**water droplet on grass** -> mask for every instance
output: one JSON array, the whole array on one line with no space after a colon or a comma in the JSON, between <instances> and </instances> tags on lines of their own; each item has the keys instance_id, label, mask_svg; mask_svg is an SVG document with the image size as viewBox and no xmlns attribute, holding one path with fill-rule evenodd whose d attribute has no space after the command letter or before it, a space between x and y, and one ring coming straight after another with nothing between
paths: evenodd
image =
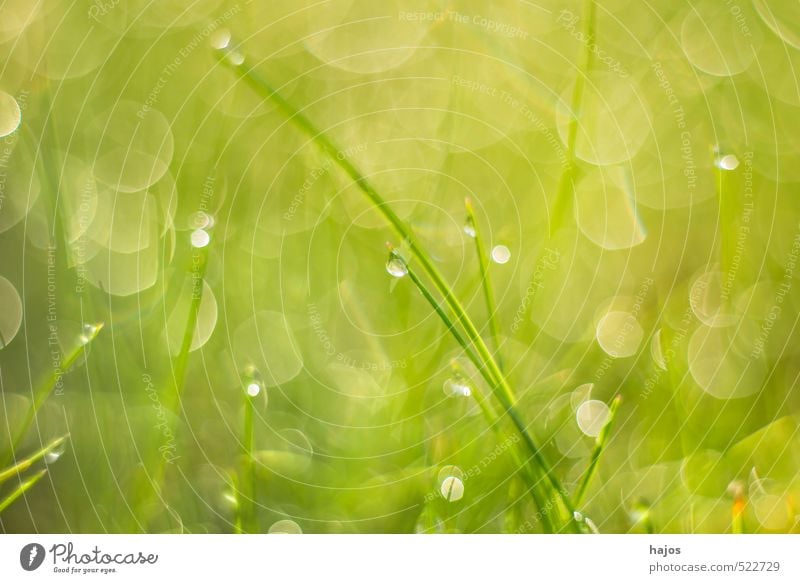
<instances>
[{"instance_id":1,"label":"water droplet on grass","mask_svg":"<svg viewBox=\"0 0 800 583\"><path fill-rule=\"evenodd\" d=\"M468 218L463 228L464 233L471 238L475 238L477 233L476 234L476 229L473 221L469 218Z\"/></svg>"},{"instance_id":2,"label":"water droplet on grass","mask_svg":"<svg viewBox=\"0 0 800 583\"><path fill-rule=\"evenodd\" d=\"M609 408L604 402L597 400L589 400L580 405L576 413L576 421L581 431L586 435L590 437L597 437L607 422L610 414Z\"/></svg>"},{"instance_id":3,"label":"water droplet on grass","mask_svg":"<svg viewBox=\"0 0 800 583\"><path fill-rule=\"evenodd\" d=\"M256 382L251 382L246 386L246 391L249 396L254 397L258 396L261 391L261 385Z\"/></svg>"},{"instance_id":4,"label":"water droplet on grass","mask_svg":"<svg viewBox=\"0 0 800 583\"><path fill-rule=\"evenodd\" d=\"M463 498L464 492L464 485L462 480L454 476L449 476L443 480L441 484L440 491L441 495L449 502L454 502Z\"/></svg>"},{"instance_id":5,"label":"water droplet on grass","mask_svg":"<svg viewBox=\"0 0 800 583\"><path fill-rule=\"evenodd\" d=\"M408 274L408 268L404 260L395 254L393 252L386 264L386 269L389 274L396 278L401 278Z\"/></svg>"},{"instance_id":6,"label":"water droplet on grass","mask_svg":"<svg viewBox=\"0 0 800 583\"><path fill-rule=\"evenodd\" d=\"M209 244L210 240L210 236L208 232L202 229L195 229L191 234L190 238L192 247L199 248L204 248Z\"/></svg>"},{"instance_id":7,"label":"water droplet on grass","mask_svg":"<svg viewBox=\"0 0 800 583\"><path fill-rule=\"evenodd\" d=\"M471 388L465 379L459 375L455 377L449 378L443 383L443 392L449 397L467 397L471 396Z\"/></svg>"},{"instance_id":8,"label":"water droplet on grass","mask_svg":"<svg viewBox=\"0 0 800 583\"><path fill-rule=\"evenodd\" d=\"M79 338L81 344L85 345L92 341L96 337L103 325L101 324L84 324Z\"/></svg>"},{"instance_id":9,"label":"water droplet on grass","mask_svg":"<svg viewBox=\"0 0 800 583\"><path fill-rule=\"evenodd\" d=\"M231 39L231 35L229 29L219 29L210 36L209 42L212 48L219 50L227 48L229 46Z\"/></svg>"},{"instance_id":10,"label":"water droplet on grass","mask_svg":"<svg viewBox=\"0 0 800 583\"><path fill-rule=\"evenodd\" d=\"M66 449L66 440L50 451L46 454L44 460L47 465L53 464L59 460L61 456L65 453Z\"/></svg>"},{"instance_id":11,"label":"water droplet on grass","mask_svg":"<svg viewBox=\"0 0 800 583\"><path fill-rule=\"evenodd\" d=\"M0 137L4 137L14 132L19 126L21 122L21 111L19 105L14 97L4 91L0 91Z\"/></svg>"},{"instance_id":12,"label":"water droplet on grass","mask_svg":"<svg viewBox=\"0 0 800 583\"><path fill-rule=\"evenodd\" d=\"M229 63L235 66L243 65L245 58L244 60L244 56L240 51L232 50L227 53L226 57Z\"/></svg>"},{"instance_id":13,"label":"water droplet on grass","mask_svg":"<svg viewBox=\"0 0 800 583\"><path fill-rule=\"evenodd\" d=\"M503 245L498 245L492 248L491 255L492 259L495 263L500 264L505 264L510 260L511 256L511 251L507 246Z\"/></svg>"},{"instance_id":14,"label":"water droplet on grass","mask_svg":"<svg viewBox=\"0 0 800 583\"><path fill-rule=\"evenodd\" d=\"M717 167L723 170L731 171L736 169L739 165L739 160L735 155L729 154L720 156L716 159L715 163Z\"/></svg>"}]
</instances>

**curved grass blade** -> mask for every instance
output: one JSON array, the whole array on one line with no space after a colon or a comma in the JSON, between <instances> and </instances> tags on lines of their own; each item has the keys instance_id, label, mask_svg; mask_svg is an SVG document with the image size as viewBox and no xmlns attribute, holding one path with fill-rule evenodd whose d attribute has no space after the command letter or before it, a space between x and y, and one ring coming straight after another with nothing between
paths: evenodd
<instances>
[{"instance_id":1,"label":"curved grass blade","mask_svg":"<svg viewBox=\"0 0 800 583\"><path fill-rule=\"evenodd\" d=\"M47 470L43 469L28 479L23 482L0 502L0 514L4 511L28 490L34 486L47 472Z\"/></svg>"},{"instance_id":2,"label":"curved grass blade","mask_svg":"<svg viewBox=\"0 0 800 583\"><path fill-rule=\"evenodd\" d=\"M69 434L64 435L53 440L47 445L25 459L4 470L0 471L0 484L17 475L26 471L35 463L46 456L49 453L60 447L68 438Z\"/></svg>"},{"instance_id":3,"label":"curved grass blade","mask_svg":"<svg viewBox=\"0 0 800 583\"><path fill-rule=\"evenodd\" d=\"M471 200L468 197L465 201L465 205L467 217L467 225L471 230L470 235L474 240L480 268L482 288L483 288L489 326L495 349L495 357L499 367L502 371L502 362L500 352L500 336L496 313L496 303L493 288L489 274L489 264L487 255L483 243L480 229L478 226Z\"/></svg>"},{"instance_id":4,"label":"curved grass blade","mask_svg":"<svg viewBox=\"0 0 800 583\"><path fill-rule=\"evenodd\" d=\"M595 446L592 452L589 464L580 483L579 487L573 499L576 506L580 507L591 480L595 473L601 456L604 450L618 409L621 402L621 396L617 395L614 399L609 409L609 415L606 423L598 435L595 442Z\"/></svg>"}]
</instances>

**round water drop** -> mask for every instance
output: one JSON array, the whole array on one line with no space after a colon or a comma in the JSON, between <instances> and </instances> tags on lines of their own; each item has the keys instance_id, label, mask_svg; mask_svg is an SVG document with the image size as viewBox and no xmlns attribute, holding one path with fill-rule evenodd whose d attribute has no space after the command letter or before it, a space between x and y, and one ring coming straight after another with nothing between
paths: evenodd
<instances>
[{"instance_id":1,"label":"round water drop","mask_svg":"<svg viewBox=\"0 0 800 583\"><path fill-rule=\"evenodd\" d=\"M441 494L448 502L454 502L463 498L464 492L464 485L462 480L454 476L449 476L442 481L440 489Z\"/></svg>"},{"instance_id":2,"label":"round water drop","mask_svg":"<svg viewBox=\"0 0 800 583\"><path fill-rule=\"evenodd\" d=\"M66 439L55 448L54 448L47 453L44 458L45 463L49 465L57 462L66 450Z\"/></svg>"},{"instance_id":3,"label":"round water drop","mask_svg":"<svg viewBox=\"0 0 800 583\"><path fill-rule=\"evenodd\" d=\"M504 264L508 262L511 258L511 254L510 250L507 246L503 245L498 245L493 248L491 252L491 256L493 261L499 264Z\"/></svg>"},{"instance_id":4,"label":"round water drop","mask_svg":"<svg viewBox=\"0 0 800 583\"><path fill-rule=\"evenodd\" d=\"M302 534L302 529L297 523L291 520L279 520L272 525L269 529L269 534Z\"/></svg>"},{"instance_id":5,"label":"round water drop","mask_svg":"<svg viewBox=\"0 0 800 583\"><path fill-rule=\"evenodd\" d=\"M245 58L244 60L244 56L240 51L232 50L228 52L227 57L226 57L229 63L235 66L243 65Z\"/></svg>"},{"instance_id":6,"label":"round water drop","mask_svg":"<svg viewBox=\"0 0 800 583\"><path fill-rule=\"evenodd\" d=\"M392 254L386 264L386 269L388 273L394 277L399 278L403 277L408 274L408 269L406 264L404 260L396 255Z\"/></svg>"},{"instance_id":7,"label":"round water drop","mask_svg":"<svg viewBox=\"0 0 800 583\"><path fill-rule=\"evenodd\" d=\"M616 358L624 358L634 355L638 350L644 335L644 331L631 313L620 311L610 311L601 318L596 327L596 336L598 343L607 354Z\"/></svg>"},{"instance_id":8,"label":"round water drop","mask_svg":"<svg viewBox=\"0 0 800 583\"><path fill-rule=\"evenodd\" d=\"M739 160L735 155L729 154L727 155L719 156L715 162L718 168L729 171L734 170L739 166Z\"/></svg>"},{"instance_id":9,"label":"round water drop","mask_svg":"<svg viewBox=\"0 0 800 583\"><path fill-rule=\"evenodd\" d=\"M246 388L247 394L252 397L258 396L261 391L261 385L256 382L250 382Z\"/></svg>"},{"instance_id":10,"label":"round water drop","mask_svg":"<svg viewBox=\"0 0 800 583\"><path fill-rule=\"evenodd\" d=\"M452 378L448 378L443 385L443 392L449 397L467 397L471 396L471 389L467 382L460 375Z\"/></svg>"},{"instance_id":11,"label":"round water drop","mask_svg":"<svg viewBox=\"0 0 800 583\"><path fill-rule=\"evenodd\" d=\"M13 339L16 335L22 323L22 303L20 297L12 283L4 277L0 276L0 349L5 348Z\"/></svg>"},{"instance_id":12,"label":"round water drop","mask_svg":"<svg viewBox=\"0 0 800 583\"><path fill-rule=\"evenodd\" d=\"M574 510L573 516L574 520L578 522L583 522L585 517L582 513L576 510L575 512Z\"/></svg>"},{"instance_id":13,"label":"round water drop","mask_svg":"<svg viewBox=\"0 0 800 583\"><path fill-rule=\"evenodd\" d=\"M195 229L191 234L191 243L192 247L199 248L204 248L209 244L210 240L210 236L208 232L202 229Z\"/></svg>"},{"instance_id":14,"label":"round water drop","mask_svg":"<svg viewBox=\"0 0 800 583\"><path fill-rule=\"evenodd\" d=\"M19 105L14 97L4 91L0 91L0 137L4 137L14 132L19 126L21 122L21 111Z\"/></svg>"},{"instance_id":15,"label":"round water drop","mask_svg":"<svg viewBox=\"0 0 800 583\"><path fill-rule=\"evenodd\" d=\"M477 233L476 232L475 226L472 220L468 220L464 225L463 230L466 235L471 238L475 238Z\"/></svg>"},{"instance_id":16,"label":"round water drop","mask_svg":"<svg viewBox=\"0 0 800 583\"><path fill-rule=\"evenodd\" d=\"M213 48L219 50L224 49L228 47L230 43L231 37L230 31L227 29L217 29L210 37L210 43Z\"/></svg>"},{"instance_id":17,"label":"round water drop","mask_svg":"<svg viewBox=\"0 0 800 583\"><path fill-rule=\"evenodd\" d=\"M604 402L597 400L588 400L580 405L576 413L576 419L578 426L583 433L590 437L597 437L607 422L610 414L609 408Z\"/></svg>"},{"instance_id":18,"label":"round water drop","mask_svg":"<svg viewBox=\"0 0 800 583\"><path fill-rule=\"evenodd\" d=\"M79 338L81 344L85 345L92 341L96 336L99 332L103 325L104 324L84 324Z\"/></svg>"}]
</instances>

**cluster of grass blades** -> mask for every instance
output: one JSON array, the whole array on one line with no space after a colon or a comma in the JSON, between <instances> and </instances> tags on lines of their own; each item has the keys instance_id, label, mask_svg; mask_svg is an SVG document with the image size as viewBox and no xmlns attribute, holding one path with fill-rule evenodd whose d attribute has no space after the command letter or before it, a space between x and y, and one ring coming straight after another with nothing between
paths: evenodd
<instances>
[{"instance_id":1,"label":"cluster of grass blades","mask_svg":"<svg viewBox=\"0 0 800 583\"><path fill-rule=\"evenodd\" d=\"M411 227L400 218L368 180L350 160L336 154L342 150L304 114L283 97L268 80L247 63L238 51L227 47L219 52L220 62L247 83L261 98L277 107L297 129L307 134L322 151L349 176L376 210L380 212L408 251L408 257L403 256L390 243L387 271L395 277L408 277L431 307L489 387L494 402L485 399L477 389L472 393L488 425L501 436L512 430L521 438L519 450L511 450L517 469L538 511L544 532L594 532L593 523L578 510L607 442L610 422L598 437L589 465L574 497L563 486L519 411L515 394L502 369L497 350L493 353L430 255L417 239ZM475 241L492 342L499 349L499 336L495 313L494 296L489 277L487 257L471 203L466 201L468 233ZM565 187L558 189L559 208L564 204L570 189ZM571 187L572 173L568 168L561 181ZM612 406L612 418L619 404L618 398ZM574 127L570 133L572 144L576 131ZM580 92L576 91L575 101L580 102ZM588 1L588 9L593 12L593 3ZM248 470L246 463L242 471L246 477ZM589 26L593 26L593 18L588 18Z\"/></svg>"},{"instance_id":2,"label":"cluster of grass blades","mask_svg":"<svg viewBox=\"0 0 800 583\"><path fill-rule=\"evenodd\" d=\"M0 515L10 506L41 480L48 473L46 468L37 469L34 473L27 475L25 474L40 461L46 461L49 456L57 456L57 452L63 447L69 436L65 435L53 440L32 454L11 466L0 470L0 494L5 483L9 482L12 486L8 492L0 495Z\"/></svg>"},{"instance_id":3,"label":"cluster of grass blades","mask_svg":"<svg viewBox=\"0 0 800 583\"><path fill-rule=\"evenodd\" d=\"M78 346L67 353L61 361L61 367L47 375L32 391L32 402L18 428L11 437L10 449L2 453L0 468L6 467L0 470L0 490L4 482L16 480L16 487L0 498L0 514L40 481L47 474L47 468L39 469L33 475L26 477L22 475L40 460L57 459L69 436L65 435L54 439L27 457L21 456L21 444L35 422L41 408L53 392L63 376L68 373L85 353L87 346L98 336L104 325L86 325L79 339Z\"/></svg>"}]
</instances>

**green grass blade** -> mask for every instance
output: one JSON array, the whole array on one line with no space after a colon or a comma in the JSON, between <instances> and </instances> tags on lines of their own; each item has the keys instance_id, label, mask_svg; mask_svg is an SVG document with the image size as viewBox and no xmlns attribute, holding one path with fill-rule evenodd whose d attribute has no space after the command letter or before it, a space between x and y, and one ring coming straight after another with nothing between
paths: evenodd
<instances>
[{"instance_id":1,"label":"green grass blade","mask_svg":"<svg viewBox=\"0 0 800 583\"><path fill-rule=\"evenodd\" d=\"M101 323L92 327L90 333L81 337L80 345L74 349L62 360L60 370L51 372L33 392L33 400L32 405L28 410L22 423L12 439L11 450L5 457L1 465L6 465L15 457L20 443L32 425L41 407L51 394L61 378L69 372L80 356L84 354L86 347L98 336L104 325Z\"/></svg>"},{"instance_id":2,"label":"green grass blade","mask_svg":"<svg viewBox=\"0 0 800 583\"><path fill-rule=\"evenodd\" d=\"M369 182L347 158L339 155L340 149L303 114L288 102L259 74L243 62L239 64L232 64L222 52L222 63L229 67L248 83L265 100L273 102L288 118L291 122L310 136L315 143L347 174L375 206L400 237L407 242L410 251L422 266L424 270L455 316L459 324L464 328L471 343L475 345L476 350L500 385L507 398L512 404L515 400L514 394L480 335L477 329L426 251L420 246L411 230L397 215Z\"/></svg>"},{"instance_id":3,"label":"green grass blade","mask_svg":"<svg viewBox=\"0 0 800 583\"><path fill-rule=\"evenodd\" d=\"M64 435L53 440L48 444L27 458L4 470L0 471L0 484L17 475L26 471L35 463L46 456L49 453L61 446L68 438L69 434Z\"/></svg>"},{"instance_id":4,"label":"green grass blade","mask_svg":"<svg viewBox=\"0 0 800 583\"><path fill-rule=\"evenodd\" d=\"M48 471L44 468L23 482L14 490L3 499L0 502L0 514L4 511L28 490L34 486Z\"/></svg>"},{"instance_id":5,"label":"green grass blade","mask_svg":"<svg viewBox=\"0 0 800 583\"><path fill-rule=\"evenodd\" d=\"M589 464L580 483L579 487L573 499L576 506L580 507L591 480L595 473L601 456L605 449L612 426L621 401L621 395L614 398L611 404L607 421L596 438L595 446L592 452Z\"/></svg>"},{"instance_id":6,"label":"green grass blade","mask_svg":"<svg viewBox=\"0 0 800 583\"><path fill-rule=\"evenodd\" d=\"M487 315L490 331L496 352L495 357L499 367L502 371L502 362L500 352L500 336L496 313L496 302L493 287L489 273L489 261L483 243L480 229L477 222L471 200L468 197L465 201L465 205L467 216L467 224L471 229L471 236L474 240L480 268L481 280L487 312Z\"/></svg>"},{"instance_id":7,"label":"green grass blade","mask_svg":"<svg viewBox=\"0 0 800 583\"><path fill-rule=\"evenodd\" d=\"M390 253L393 259L404 263L409 277L451 333L492 389L494 394L511 420L515 428L522 438L533 460L536 471L540 473L555 495L560 498L568 513L567 520L570 524L574 524L574 509L561 485L554 477L538 446L530 435L520 416L513 405L505 401L496 380L488 374L483 362L478 358L470 344L464 338L452 320L445 312L418 276L390 246ZM540 500L536 503L544 515L544 503Z\"/></svg>"}]
</instances>

